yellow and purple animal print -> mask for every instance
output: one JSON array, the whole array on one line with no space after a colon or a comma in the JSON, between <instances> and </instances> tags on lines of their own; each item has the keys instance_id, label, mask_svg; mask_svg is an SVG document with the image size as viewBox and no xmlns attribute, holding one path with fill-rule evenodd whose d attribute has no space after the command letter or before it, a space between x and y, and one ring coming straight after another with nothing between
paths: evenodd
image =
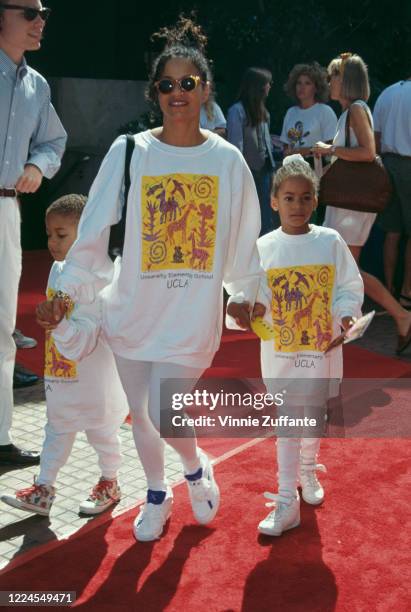
<instances>
[{"instance_id":1,"label":"yellow and purple animal print","mask_svg":"<svg viewBox=\"0 0 411 612\"><path fill-rule=\"evenodd\" d=\"M141 206L142 216L142 272L150 272L160 270L190 269L211 272L213 268L218 206L218 177L193 174L172 174L159 176L144 176L142 180Z\"/></svg>"},{"instance_id":2,"label":"yellow and purple animal print","mask_svg":"<svg viewBox=\"0 0 411 612\"><path fill-rule=\"evenodd\" d=\"M281 352L312 351L323 351L328 345L332 338L332 324L331 307L335 270L334 265L307 265L295 267L271 269L267 271L267 279L272 292L272 301L271 306L273 322L275 332L275 350Z\"/></svg>"},{"instance_id":3,"label":"yellow and purple animal print","mask_svg":"<svg viewBox=\"0 0 411 612\"><path fill-rule=\"evenodd\" d=\"M45 369L44 374L45 378L58 378L73 379L77 378L77 371L76 362L67 359L60 354L55 344L54 340L50 331L47 331L45 341ZM48 288L47 295L48 300L52 300L55 294L54 289ZM72 312L74 305L66 313L66 318L69 318Z\"/></svg>"}]
</instances>

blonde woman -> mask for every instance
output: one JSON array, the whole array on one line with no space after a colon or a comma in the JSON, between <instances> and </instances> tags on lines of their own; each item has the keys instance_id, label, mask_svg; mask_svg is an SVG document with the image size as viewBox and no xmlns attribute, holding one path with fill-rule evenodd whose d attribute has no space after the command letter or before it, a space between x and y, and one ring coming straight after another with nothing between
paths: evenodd
<instances>
[{"instance_id":1,"label":"blonde woman","mask_svg":"<svg viewBox=\"0 0 411 612\"><path fill-rule=\"evenodd\" d=\"M215 102L214 96L211 91L209 98L202 106L200 112L200 128L207 129L214 132L223 137L226 137L226 127L227 123L221 107Z\"/></svg>"},{"instance_id":2,"label":"blonde woman","mask_svg":"<svg viewBox=\"0 0 411 612\"><path fill-rule=\"evenodd\" d=\"M313 148L314 154L318 157L331 154L334 160L339 158L349 161L370 162L375 158L376 152L371 111L366 103L370 94L370 90L367 67L361 57L355 54L345 53L332 60L328 67L330 86L330 97L340 103L343 112L338 121L336 133L332 145L319 141ZM377 214L354 211L327 206L324 225L338 231L347 243L358 264L362 248L367 240ZM402 307L376 277L362 271L366 295L379 304L395 319L398 335L397 354L402 352L411 344L411 313ZM349 112L350 147L345 146L346 123Z\"/></svg>"}]
</instances>

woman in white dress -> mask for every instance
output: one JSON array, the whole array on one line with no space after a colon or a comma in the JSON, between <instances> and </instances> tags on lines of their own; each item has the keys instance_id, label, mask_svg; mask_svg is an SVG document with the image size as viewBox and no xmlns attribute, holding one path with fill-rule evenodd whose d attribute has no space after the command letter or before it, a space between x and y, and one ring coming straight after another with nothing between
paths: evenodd
<instances>
[{"instance_id":1,"label":"woman in white dress","mask_svg":"<svg viewBox=\"0 0 411 612\"><path fill-rule=\"evenodd\" d=\"M371 162L376 154L372 115L367 103L370 93L367 67L361 57L355 54L343 53L329 63L328 70L330 85L330 97L340 103L343 111L338 122L336 134L332 145L320 141L315 144L313 151L317 157L331 154L334 161L339 158L349 161ZM338 231L347 243L358 264L362 248L368 237L377 214L354 211L327 206L324 225ZM394 318L398 333L397 353L404 351L411 342L411 313L402 307L378 279L366 272L362 271L366 295L379 304ZM349 112L350 147L346 146L345 139L346 123Z\"/></svg>"}]
</instances>

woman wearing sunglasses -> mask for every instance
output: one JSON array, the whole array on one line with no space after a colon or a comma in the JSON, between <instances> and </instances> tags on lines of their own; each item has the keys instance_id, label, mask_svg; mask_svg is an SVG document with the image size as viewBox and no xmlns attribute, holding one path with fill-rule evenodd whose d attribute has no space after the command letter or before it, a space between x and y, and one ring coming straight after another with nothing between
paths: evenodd
<instances>
[{"instance_id":1,"label":"woman wearing sunglasses","mask_svg":"<svg viewBox=\"0 0 411 612\"><path fill-rule=\"evenodd\" d=\"M328 67L330 86L330 97L340 103L343 112L339 119L332 145L319 141L312 149L316 156L332 155L334 159L339 158L349 161L372 161L376 154L372 115L367 103L370 94L370 90L367 67L360 56L350 53L344 53L331 61ZM372 213L347 210L327 205L324 225L338 231L347 243L357 263L359 263L362 248L369 236L376 214ZM369 273L362 271L365 294L382 307L394 318L398 333L397 354L402 352L411 344L411 314L398 302L378 279ZM346 124L349 113L350 146L346 145Z\"/></svg>"},{"instance_id":2,"label":"woman wearing sunglasses","mask_svg":"<svg viewBox=\"0 0 411 612\"><path fill-rule=\"evenodd\" d=\"M223 284L236 304L236 318L243 327L249 327L249 305L253 303L259 282L260 268L255 245L260 228L258 199L251 174L240 152L216 134L199 128L200 110L209 93L211 73L203 51L207 39L190 19L181 18L173 30L162 29L157 36L166 37L166 47L154 64L148 87L148 97L163 113L163 126L135 135L135 148L131 164L131 187L129 193L123 256L115 261L114 281L104 295L104 330L116 358L119 373L129 402L136 446L147 477L147 500L134 522L134 533L137 540L147 541L159 538L172 508L173 494L165 479L164 468L165 444L159 433L161 421L163 436L179 455L182 461L194 515L198 523L207 524L213 519L219 507L219 491L208 456L197 446L194 430L181 413L170 411L170 393L190 392L196 381L211 363L220 342L223 314ZM121 217L126 138L120 137L113 144L103 163L92 187L77 241L68 255L60 289L78 303L95 300L95 281L102 275L111 273L111 263L107 255L110 227ZM53 308L62 315L64 303L57 301ZM172 430L164 426L173 414Z\"/></svg>"}]
</instances>

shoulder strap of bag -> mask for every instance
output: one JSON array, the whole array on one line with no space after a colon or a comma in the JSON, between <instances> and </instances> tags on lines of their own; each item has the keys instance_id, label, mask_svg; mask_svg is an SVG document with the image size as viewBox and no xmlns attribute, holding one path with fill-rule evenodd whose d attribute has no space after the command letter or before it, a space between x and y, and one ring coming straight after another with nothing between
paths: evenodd
<instances>
[{"instance_id":1,"label":"shoulder strap of bag","mask_svg":"<svg viewBox=\"0 0 411 612\"><path fill-rule=\"evenodd\" d=\"M348 107L347 112L347 114L345 126L345 147L349 148L351 147L350 128L350 107Z\"/></svg>"},{"instance_id":2,"label":"shoulder strap of bag","mask_svg":"<svg viewBox=\"0 0 411 612\"><path fill-rule=\"evenodd\" d=\"M125 159L124 182L125 189L124 194L124 203L122 213L122 222L124 218L124 227L127 213L127 205L128 197L131 181L130 172L130 168L131 160L135 144L134 136L131 134L127 134Z\"/></svg>"},{"instance_id":3,"label":"shoulder strap of bag","mask_svg":"<svg viewBox=\"0 0 411 612\"><path fill-rule=\"evenodd\" d=\"M131 181L130 172L130 164L135 145L134 135L127 134L126 139L126 146L124 172L124 199L122 209L121 217L119 221L111 227L109 240L108 251L110 258L114 261L117 256L122 255L124 243L128 198Z\"/></svg>"},{"instance_id":4,"label":"shoulder strap of bag","mask_svg":"<svg viewBox=\"0 0 411 612\"><path fill-rule=\"evenodd\" d=\"M352 107L348 107L347 111L347 115L345 129L345 144L346 148L351 146L350 133L350 108ZM368 122L371 128L372 131L374 129L373 128L370 117L366 109L364 107L364 110L366 114Z\"/></svg>"}]
</instances>

